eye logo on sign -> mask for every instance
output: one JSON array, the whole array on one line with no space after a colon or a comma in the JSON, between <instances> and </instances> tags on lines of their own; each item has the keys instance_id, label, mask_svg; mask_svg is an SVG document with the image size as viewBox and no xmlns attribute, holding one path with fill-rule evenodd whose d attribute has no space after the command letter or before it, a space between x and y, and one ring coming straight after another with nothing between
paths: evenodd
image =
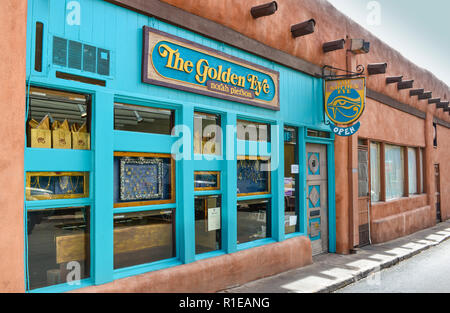
<instances>
[{"instance_id":1,"label":"eye logo on sign","mask_svg":"<svg viewBox=\"0 0 450 313\"><path fill-rule=\"evenodd\" d=\"M327 116L333 123L343 125L348 125L357 121L363 113L365 106L365 78L356 78L352 79L346 79L325 81L325 111ZM349 136L354 134L359 128L361 124L358 123L348 128L343 128L332 124L331 128L337 135L344 136Z\"/></svg>"}]
</instances>

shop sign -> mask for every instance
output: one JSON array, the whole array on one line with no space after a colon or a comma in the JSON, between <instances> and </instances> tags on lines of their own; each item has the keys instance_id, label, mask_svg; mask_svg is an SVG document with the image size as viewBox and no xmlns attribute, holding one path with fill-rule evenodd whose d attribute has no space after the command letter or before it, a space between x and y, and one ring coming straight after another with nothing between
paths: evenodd
<instances>
[{"instance_id":1,"label":"shop sign","mask_svg":"<svg viewBox=\"0 0 450 313\"><path fill-rule=\"evenodd\" d=\"M332 123L330 125L331 130L337 135L342 136L350 136L356 133L360 127L360 123L356 121L361 117L365 107L366 89L365 78L351 78L349 79L329 80L325 81L325 110L326 114ZM342 127L342 126L353 124L349 127Z\"/></svg>"},{"instance_id":2,"label":"shop sign","mask_svg":"<svg viewBox=\"0 0 450 313\"><path fill-rule=\"evenodd\" d=\"M209 48L163 32L144 26L142 82L201 94L266 108L279 111L279 73L270 69L262 67Z\"/></svg>"}]
</instances>

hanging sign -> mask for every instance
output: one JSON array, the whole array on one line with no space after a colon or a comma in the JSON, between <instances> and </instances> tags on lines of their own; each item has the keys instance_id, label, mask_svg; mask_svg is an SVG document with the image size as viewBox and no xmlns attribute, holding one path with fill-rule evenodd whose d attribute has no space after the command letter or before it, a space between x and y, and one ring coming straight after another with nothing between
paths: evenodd
<instances>
[{"instance_id":1,"label":"hanging sign","mask_svg":"<svg viewBox=\"0 0 450 313\"><path fill-rule=\"evenodd\" d=\"M351 136L359 130L360 126L359 122L349 127L342 127L339 125L349 125L355 123L361 116L364 110L365 106L366 91L365 78L352 78L348 79L330 80L325 81L325 112L331 122L338 125L330 125L331 129L336 135L343 136Z\"/></svg>"},{"instance_id":2,"label":"hanging sign","mask_svg":"<svg viewBox=\"0 0 450 313\"><path fill-rule=\"evenodd\" d=\"M279 111L279 73L270 69L262 67L195 43L148 27L144 26L142 82L201 94L257 106Z\"/></svg>"}]
</instances>

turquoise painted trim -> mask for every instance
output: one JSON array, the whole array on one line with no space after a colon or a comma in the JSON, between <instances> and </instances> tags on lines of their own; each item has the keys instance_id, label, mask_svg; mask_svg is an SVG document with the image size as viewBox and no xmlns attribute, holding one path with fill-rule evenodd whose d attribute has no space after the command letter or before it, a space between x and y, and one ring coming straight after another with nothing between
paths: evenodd
<instances>
[{"instance_id":1,"label":"turquoise painted trim","mask_svg":"<svg viewBox=\"0 0 450 313\"><path fill-rule=\"evenodd\" d=\"M137 152L165 153L171 153L171 149L173 144L177 138L169 135L150 134L137 132L122 131L114 130L114 151Z\"/></svg>"},{"instance_id":2,"label":"turquoise painted trim","mask_svg":"<svg viewBox=\"0 0 450 313\"><path fill-rule=\"evenodd\" d=\"M61 199L49 200L25 201L26 209L28 211L50 208L59 208L71 206L89 206L93 204L92 200L88 198L80 198L78 199Z\"/></svg>"},{"instance_id":3,"label":"turquoise painted trim","mask_svg":"<svg viewBox=\"0 0 450 313\"><path fill-rule=\"evenodd\" d=\"M200 254L198 254L195 256L195 260L197 261L200 260L207 259L224 255L226 254L226 252L222 250L216 250L218 251L213 251Z\"/></svg>"},{"instance_id":4,"label":"turquoise painted trim","mask_svg":"<svg viewBox=\"0 0 450 313\"><path fill-rule=\"evenodd\" d=\"M184 263L190 263L195 261L195 218L194 197L192 196L194 192L194 164L192 160L193 154L193 138L194 116L194 108L190 105L185 105L181 110L181 113L178 118L178 124L183 125L190 130L189 134L183 134L183 141L182 153L186 156L176 162L177 173L176 182L176 193L177 208L183 208L177 211L176 226L179 240L177 242L179 254L179 259Z\"/></svg>"},{"instance_id":5,"label":"turquoise painted trim","mask_svg":"<svg viewBox=\"0 0 450 313\"><path fill-rule=\"evenodd\" d=\"M195 153L193 162L195 171L220 171L222 168L224 164L224 160L205 160L203 155L196 154Z\"/></svg>"},{"instance_id":6,"label":"turquoise painted trim","mask_svg":"<svg viewBox=\"0 0 450 313\"><path fill-rule=\"evenodd\" d=\"M53 149L25 148L25 172L40 171L44 172L49 171L92 171L92 159L93 155L92 151L86 150ZM70 163L66 161L70 159Z\"/></svg>"},{"instance_id":7,"label":"turquoise painted trim","mask_svg":"<svg viewBox=\"0 0 450 313\"><path fill-rule=\"evenodd\" d=\"M237 251L241 251L257 247L277 242L275 239L271 238L262 238L264 239L260 239L253 241L240 244L237 245Z\"/></svg>"},{"instance_id":8,"label":"turquoise painted trim","mask_svg":"<svg viewBox=\"0 0 450 313\"><path fill-rule=\"evenodd\" d=\"M288 239L299 237L306 236L308 235L305 233L300 232L296 232L294 233L286 234L285 237L286 241Z\"/></svg>"},{"instance_id":9,"label":"turquoise painted trim","mask_svg":"<svg viewBox=\"0 0 450 313\"><path fill-rule=\"evenodd\" d=\"M306 129L305 127L298 127L298 149L299 171L299 207L299 232L307 234L307 187L306 180L307 176L306 171L307 171L306 150L306 143L305 139Z\"/></svg>"},{"instance_id":10,"label":"turquoise painted trim","mask_svg":"<svg viewBox=\"0 0 450 313\"><path fill-rule=\"evenodd\" d=\"M177 258L172 258L164 260L158 261L151 263L143 264L135 266L119 269L114 270L113 279L115 280L146 273L150 272L169 268L184 264Z\"/></svg>"},{"instance_id":11,"label":"turquoise painted trim","mask_svg":"<svg viewBox=\"0 0 450 313\"><path fill-rule=\"evenodd\" d=\"M223 120L222 125L225 126L224 139L228 144L226 147L226 159L224 163L224 169L221 176L223 193L222 200L222 219L223 217L222 223L223 227L222 232L222 249L228 253L232 253L237 251L237 197L236 193L237 187L237 164L236 160L237 156L237 141L234 130L236 123L236 114L228 113ZM233 127L225 127L231 124Z\"/></svg>"},{"instance_id":12,"label":"turquoise painted trim","mask_svg":"<svg viewBox=\"0 0 450 313\"><path fill-rule=\"evenodd\" d=\"M91 250L94 257L91 265L95 285L107 283L113 280L113 214L112 210L113 206L113 172L114 168L113 163L113 105L114 97L112 93L97 92L94 97L92 109L93 115L92 121L93 125L93 141L95 171L94 180L94 190L97 195L102 195L94 198L94 205L91 211L91 215L93 222L93 226L91 230Z\"/></svg>"},{"instance_id":13,"label":"turquoise painted trim","mask_svg":"<svg viewBox=\"0 0 450 313\"><path fill-rule=\"evenodd\" d=\"M248 140L237 140L237 155L241 155L256 156L268 157L272 155L271 154L272 148L271 150L272 143L268 142L246 141ZM272 126L271 129L273 128Z\"/></svg>"},{"instance_id":14,"label":"turquoise painted trim","mask_svg":"<svg viewBox=\"0 0 450 313\"><path fill-rule=\"evenodd\" d=\"M271 193L272 197L271 204L271 221L272 231L271 229L272 238L277 241L283 241L285 238L284 227L285 219L284 196L284 125L282 121L279 121L278 124L271 126L271 144L275 147L279 146L279 149L273 149L271 155Z\"/></svg>"},{"instance_id":15,"label":"turquoise painted trim","mask_svg":"<svg viewBox=\"0 0 450 313\"><path fill-rule=\"evenodd\" d=\"M328 161L327 163L328 167L327 169L329 178L328 181L328 223L329 231L328 229L329 239L329 253L336 253L336 203L335 198L336 200L335 183L335 166L334 143L327 144L327 155Z\"/></svg>"},{"instance_id":16,"label":"turquoise painted trim","mask_svg":"<svg viewBox=\"0 0 450 313\"><path fill-rule=\"evenodd\" d=\"M172 209L176 209L176 203L170 203L168 204L149 205L145 206L136 206L132 207L114 208L113 210L113 214L118 214L134 212L139 212L157 210Z\"/></svg>"},{"instance_id":17,"label":"turquoise painted trim","mask_svg":"<svg viewBox=\"0 0 450 313\"><path fill-rule=\"evenodd\" d=\"M29 290L28 289L27 293L61 293L70 291L86 287L92 286L94 284L93 283L92 279L88 278L89 279L83 279L76 283L80 283L71 285L68 283L60 284L46 287Z\"/></svg>"},{"instance_id":18,"label":"turquoise painted trim","mask_svg":"<svg viewBox=\"0 0 450 313\"><path fill-rule=\"evenodd\" d=\"M243 201L259 199L272 199L272 194L265 194L261 195L257 195L247 196L243 196L237 197L237 201Z\"/></svg>"},{"instance_id":19,"label":"turquoise painted trim","mask_svg":"<svg viewBox=\"0 0 450 313\"><path fill-rule=\"evenodd\" d=\"M217 195L221 195L223 194L222 191L218 190L206 190L204 191L194 191L194 196L204 196Z\"/></svg>"}]
</instances>

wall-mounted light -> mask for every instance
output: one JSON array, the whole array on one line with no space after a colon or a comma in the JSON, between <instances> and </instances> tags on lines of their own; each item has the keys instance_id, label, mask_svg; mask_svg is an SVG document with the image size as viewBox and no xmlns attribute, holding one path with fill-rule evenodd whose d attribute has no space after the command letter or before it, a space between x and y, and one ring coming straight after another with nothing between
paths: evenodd
<instances>
[{"instance_id":1,"label":"wall-mounted light","mask_svg":"<svg viewBox=\"0 0 450 313\"><path fill-rule=\"evenodd\" d=\"M420 95L417 97L421 100L430 99L432 98L432 92L425 92Z\"/></svg>"},{"instance_id":2,"label":"wall-mounted light","mask_svg":"<svg viewBox=\"0 0 450 313\"><path fill-rule=\"evenodd\" d=\"M428 102L430 104L435 104L440 103L440 98L431 98L433 99L429 99Z\"/></svg>"},{"instance_id":3,"label":"wall-mounted light","mask_svg":"<svg viewBox=\"0 0 450 313\"><path fill-rule=\"evenodd\" d=\"M420 89L414 89L410 90L410 96L418 96L424 93L424 89L422 88Z\"/></svg>"},{"instance_id":4,"label":"wall-mounted light","mask_svg":"<svg viewBox=\"0 0 450 313\"><path fill-rule=\"evenodd\" d=\"M366 41L363 39L351 39L350 48L349 50L353 53L356 54L364 54L369 53L370 49L370 43Z\"/></svg>"},{"instance_id":5,"label":"wall-mounted light","mask_svg":"<svg viewBox=\"0 0 450 313\"><path fill-rule=\"evenodd\" d=\"M140 123L144 121L144 120L139 114L137 111L133 111L135 115L137 122Z\"/></svg>"},{"instance_id":6,"label":"wall-mounted light","mask_svg":"<svg viewBox=\"0 0 450 313\"><path fill-rule=\"evenodd\" d=\"M402 81L397 84L397 86L398 90L409 89L413 87L414 80L410 80L406 81Z\"/></svg>"},{"instance_id":7,"label":"wall-mounted light","mask_svg":"<svg viewBox=\"0 0 450 313\"><path fill-rule=\"evenodd\" d=\"M272 1L272 2L252 7L250 11L253 18L255 19L260 17L267 16L273 14L277 11L278 6L276 1Z\"/></svg>"},{"instance_id":8,"label":"wall-mounted light","mask_svg":"<svg viewBox=\"0 0 450 313\"><path fill-rule=\"evenodd\" d=\"M386 80L386 84L389 84L401 82L403 78L403 76L394 76L390 77L387 77Z\"/></svg>"},{"instance_id":9,"label":"wall-mounted light","mask_svg":"<svg viewBox=\"0 0 450 313\"><path fill-rule=\"evenodd\" d=\"M314 19L310 19L310 20L297 24L291 26L291 31L293 38L298 37L310 34L314 32L316 23Z\"/></svg>"},{"instance_id":10,"label":"wall-mounted light","mask_svg":"<svg viewBox=\"0 0 450 313\"><path fill-rule=\"evenodd\" d=\"M84 107L80 104L78 104L78 108L80 112L81 117L83 118L87 117L87 113Z\"/></svg>"},{"instance_id":11,"label":"wall-mounted light","mask_svg":"<svg viewBox=\"0 0 450 313\"><path fill-rule=\"evenodd\" d=\"M324 43L322 48L324 53L325 53L337 50L344 49L345 44L346 40L345 39L342 39L334 41L325 43Z\"/></svg>"},{"instance_id":12,"label":"wall-mounted light","mask_svg":"<svg viewBox=\"0 0 450 313\"><path fill-rule=\"evenodd\" d=\"M386 73L387 63L377 63L373 64L368 64L367 67L367 71L369 75L385 74Z\"/></svg>"}]
</instances>

